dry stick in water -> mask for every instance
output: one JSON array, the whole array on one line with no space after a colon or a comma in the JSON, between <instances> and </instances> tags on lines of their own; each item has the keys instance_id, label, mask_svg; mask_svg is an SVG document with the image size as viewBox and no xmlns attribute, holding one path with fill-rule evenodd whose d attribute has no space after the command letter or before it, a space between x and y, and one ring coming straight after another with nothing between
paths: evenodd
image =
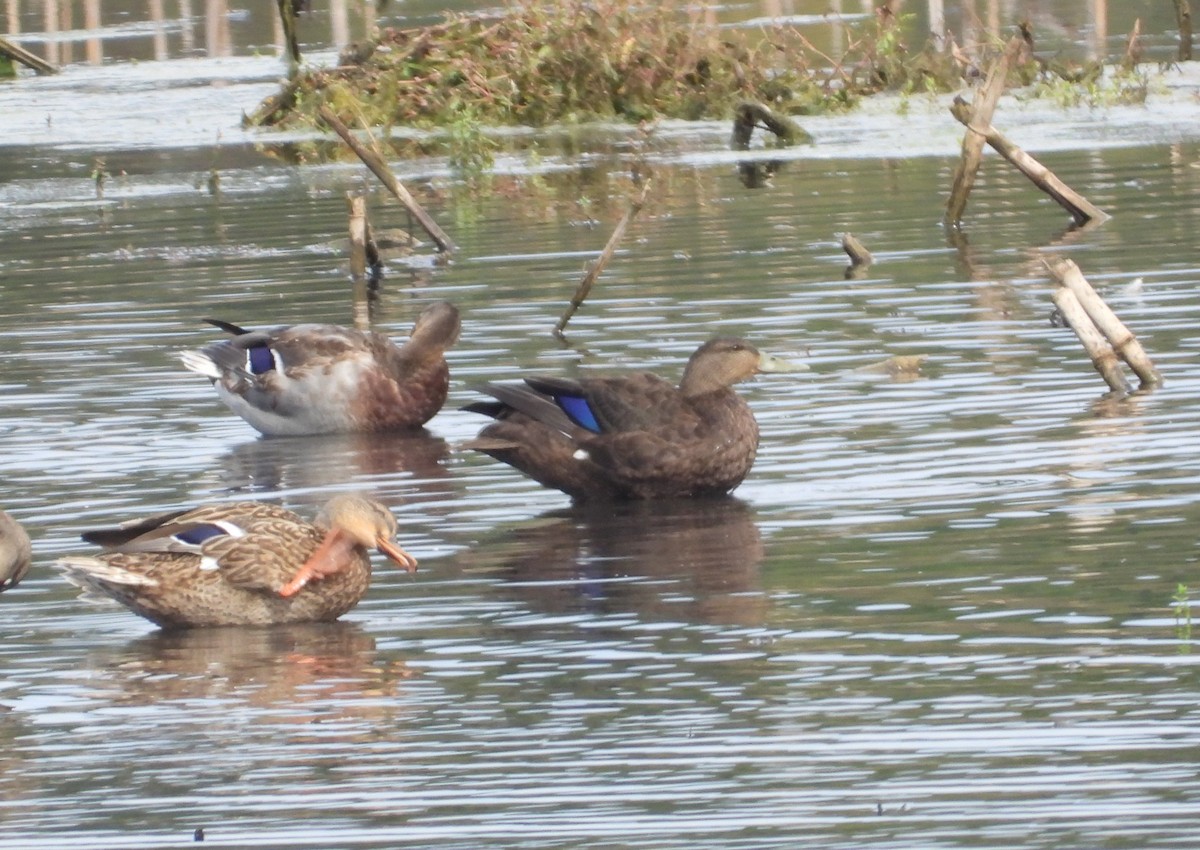
<instances>
[{"instance_id":1,"label":"dry stick in water","mask_svg":"<svg viewBox=\"0 0 1200 850\"><path fill-rule=\"evenodd\" d=\"M366 277L368 228L365 197L348 191L347 198L349 213L350 265L353 289L353 302L354 324L357 329L364 331L370 330L370 311Z\"/></svg>"},{"instance_id":2,"label":"dry stick in water","mask_svg":"<svg viewBox=\"0 0 1200 850\"><path fill-rule=\"evenodd\" d=\"M1126 362L1138 377L1143 388L1161 383L1162 379L1134 334L1126 327L1086 279L1075 263L1067 258L1046 264L1048 269L1058 282L1060 287L1071 291L1081 305L1091 323L1102 333L1118 356Z\"/></svg>"},{"instance_id":3,"label":"dry stick in water","mask_svg":"<svg viewBox=\"0 0 1200 850\"><path fill-rule=\"evenodd\" d=\"M287 49L289 64L289 76L294 76L300 61L300 54L298 36L296 29L296 10L292 0L276 0L280 16Z\"/></svg>"},{"instance_id":4,"label":"dry stick in water","mask_svg":"<svg viewBox=\"0 0 1200 850\"><path fill-rule=\"evenodd\" d=\"M427 213L393 174L380 156L362 145L353 135L344 123L326 106L322 105L319 109L320 117L332 127L362 161L381 181L388 190L404 205L430 236L442 252L453 252L457 248L450 238Z\"/></svg>"},{"instance_id":5,"label":"dry stick in water","mask_svg":"<svg viewBox=\"0 0 1200 850\"><path fill-rule=\"evenodd\" d=\"M865 277L868 268L873 262L873 257L857 238L848 232L843 234L842 241L842 247L849 257L852 263L844 270L844 276L847 280Z\"/></svg>"},{"instance_id":6,"label":"dry stick in water","mask_svg":"<svg viewBox=\"0 0 1200 850\"><path fill-rule=\"evenodd\" d=\"M1060 286L1052 297L1061 314L1079 339L1097 371L1113 391L1123 395L1131 390L1121 370L1116 353L1093 323L1072 290Z\"/></svg>"},{"instance_id":7,"label":"dry stick in water","mask_svg":"<svg viewBox=\"0 0 1200 850\"><path fill-rule=\"evenodd\" d=\"M567 324L586 298L599 275L611 259L629 223L643 207L652 181L647 178L637 199L632 202L629 208L617 225L608 242L598 258L590 263L567 309L554 329L555 336L562 338Z\"/></svg>"},{"instance_id":8,"label":"dry stick in water","mask_svg":"<svg viewBox=\"0 0 1200 850\"><path fill-rule=\"evenodd\" d=\"M731 147L734 151L748 149L754 128L761 124L781 140L786 143L808 138L808 134L794 121L786 116L779 115L764 105L752 102L744 102L738 106L735 114Z\"/></svg>"},{"instance_id":9,"label":"dry stick in water","mask_svg":"<svg viewBox=\"0 0 1200 850\"><path fill-rule=\"evenodd\" d=\"M868 266L873 263L873 257L870 253L853 234L846 232L842 238L842 248L848 255L853 266Z\"/></svg>"},{"instance_id":10,"label":"dry stick in water","mask_svg":"<svg viewBox=\"0 0 1200 850\"><path fill-rule=\"evenodd\" d=\"M4 55L31 68L39 75L46 75L58 73L58 68L25 49L19 45L4 38L0 38L0 55Z\"/></svg>"},{"instance_id":11,"label":"dry stick in water","mask_svg":"<svg viewBox=\"0 0 1200 850\"><path fill-rule=\"evenodd\" d=\"M1008 70L1022 48L1024 41L1015 34L1009 41L1000 57L994 62L982 87L976 95L968 128L962 143L962 155L955 172L945 218L946 223L956 225L960 223L981 162L985 139L981 132L975 129L989 125L997 103L1003 91Z\"/></svg>"},{"instance_id":12,"label":"dry stick in water","mask_svg":"<svg viewBox=\"0 0 1200 850\"><path fill-rule=\"evenodd\" d=\"M1173 0L1180 34L1180 42L1178 52L1178 59L1182 61L1192 60L1192 51L1193 35L1191 13L1189 0Z\"/></svg>"},{"instance_id":13,"label":"dry stick in water","mask_svg":"<svg viewBox=\"0 0 1200 850\"><path fill-rule=\"evenodd\" d=\"M1099 223L1111 217L1064 183L1051 171L989 124L971 123L970 106L957 96L950 110L957 120L970 127L973 135L977 133L993 148L1025 175L1034 184L1068 211L1077 225L1082 225L1092 221Z\"/></svg>"}]
</instances>

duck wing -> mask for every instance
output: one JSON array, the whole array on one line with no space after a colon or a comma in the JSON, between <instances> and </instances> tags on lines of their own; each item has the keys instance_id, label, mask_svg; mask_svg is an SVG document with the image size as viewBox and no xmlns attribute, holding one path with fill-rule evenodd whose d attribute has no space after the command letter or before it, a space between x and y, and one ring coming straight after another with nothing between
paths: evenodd
<instances>
[{"instance_id":1,"label":"duck wing","mask_svg":"<svg viewBox=\"0 0 1200 850\"><path fill-rule=\"evenodd\" d=\"M289 580L298 565L303 563L320 542L322 533L290 510L263 503L242 502L166 513L129 522L115 528L86 531L82 536L85 541L104 547L115 565L131 573L152 573L161 560L183 555L196 556L199 570L216 570L223 581L240 588L274 593Z\"/></svg>"},{"instance_id":2,"label":"duck wing","mask_svg":"<svg viewBox=\"0 0 1200 850\"><path fill-rule=\"evenodd\" d=\"M696 430L701 420L674 385L651 373L643 372L613 377L575 380L559 378L527 378L526 383L553 402L575 425L594 434L613 435L631 432L661 432L665 429L680 436Z\"/></svg>"}]
</instances>

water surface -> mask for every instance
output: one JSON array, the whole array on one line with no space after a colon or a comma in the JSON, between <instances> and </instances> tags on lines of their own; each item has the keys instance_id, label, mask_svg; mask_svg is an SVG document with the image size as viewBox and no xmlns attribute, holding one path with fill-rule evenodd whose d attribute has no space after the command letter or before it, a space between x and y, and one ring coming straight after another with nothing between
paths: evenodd
<instances>
[{"instance_id":1,"label":"water surface","mask_svg":"<svg viewBox=\"0 0 1200 850\"><path fill-rule=\"evenodd\" d=\"M402 337L424 303L449 297L465 315L448 407L419 436L264 440L222 408L204 380L181 369L173 353L214 339L205 315L250 325L351 319L344 246L346 191L366 188L377 227L409 224L356 166L295 167L241 143L77 148L75 140L8 142L0 159L0 471L4 504L34 536L37 565L25 583L0 598L0 847L177 847L201 827L210 843L271 847L785 847L1191 847L1199 836L1197 658L1173 611L1177 586L1197 579L1200 304L1196 298L1197 142L1186 134L1046 151L1045 163L1115 217L1100 227L1070 232L1066 216L999 163L988 162L958 239L939 225L952 157L817 147L792 157L763 189L746 190L713 125L693 144L610 151L497 182L500 193L477 200L460 193L438 162L398 165L462 249L449 265L425 253L389 265L375 310L376 327ZM583 513L492 460L457 449L482 423L460 410L478 383L527 369L562 374L644 367L675 376L694 347L716 334L739 334L810 367L806 373L766 376L742 388L763 426L759 463L733 500ZM338 625L165 634L121 609L85 605L49 566L56 556L85 550L77 530L174 507L234 498L267 498L307 512L340 489L370 490L393 507L422 570L413 578L381 565L369 596ZM1052 325L1047 256L1073 257L1148 348L1166 381L1155 391L1112 400L1069 331ZM656 168L653 197L561 344L548 333L623 209L630 161L640 155ZM838 233L856 233L878 258L866 277L846 281ZM876 367L892 355L924 355L920 375L898 380ZM102 153L111 176L98 198L90 169Z\"/></svg>"}]
</instances>

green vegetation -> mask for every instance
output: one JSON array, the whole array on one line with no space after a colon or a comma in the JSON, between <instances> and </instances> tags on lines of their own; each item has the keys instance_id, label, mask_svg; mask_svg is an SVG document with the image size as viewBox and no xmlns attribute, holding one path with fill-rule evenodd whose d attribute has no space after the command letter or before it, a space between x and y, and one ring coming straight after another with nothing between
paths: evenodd
<instances>
[{"instance_id":1,"label":"green vegetation","mask_svg":"<svg viewBox=\"0 0 1200 850\"><path fill-rule=\"evenodd\" d=\"M968 53L955 46L910 50L904 37L914 31L914 15L895 15L882 5L877 14L847 27L844 47L836 57L821 53L796 26L785 23L720 28L683 0L572 0L524 5L508 0L499 14L451 16L443 23L422 28L382 30L374 40L346 48L335 67L298 69L280 93L264 102L246 123L290 128L323 126L317 110L324 104L349 126L382 128L394 155L447 155L458 173L472 183L487 175L501 143L494 127L576 128L602 121L650 125L657 119L728 120L743 113L748 103L755 111L742 131L743 142L761 122L756 116L772 115L780 128L789 125L789 117L849 110L863 98L886 91L899 93L903 112L912 98L960 89L968 79L983 75L1002 45L984 45ZM1065 107L1084 104L1094 107L1145 102L1153 79L1129 56L1119 67L1107 70L1100 63L1078 66L1036 58L1029 24L1018 27L1027 47L1010 72L1010 83L1024 87L1028 96L1048 98ZM338 149L309 143L294 154L302 159L321 159ZM804 139L803 130L796 131L772 140L781 147ZM510 135L504 146L523 144Z\"/></svg>"},{"instance_id":2,"label":"green vegetation","mask_svg":"<svg viewBox=\"0 0 1200 850\"><path fill-rule=\"evenodd\" d=\"M1101 64L1094 63L1080 69L1072 70L1045 71L1039 74L1027 91L1031 98L1048 98L1062 108L1085 106L1093 108L1143 104L1151 92L1154 79L1142 66L1117 66L1106 70Z\"/></svg>"},{"instance_id":3,"label":"green vegetation","mask_svg":"<svg viewBox=\"0 0 1200 850\"><path fill-rule=\"evenodd\" d=\"M884 16L856 25L843 55L837 61L818 52L796 27L784 24L749 28L719 28L696 18L686 3L618 0L566 0L527 7L510 4L500 16L452 16L444 24L418 29L385 29L373 43L354 46L343 54L338 67L306 69L248 119L250 123L281 126L314 125L317 105L327 102L347 123L443 130L464 124L541 126L611 120L635 123L659 118L726 119L741 101L757 101L784 115L801 115L848 109L864 96L887 89L948 90L960 83L960 70L950 55L929 51L910 56L902 40L902 20Z\"/></svg>"}]
</instances>

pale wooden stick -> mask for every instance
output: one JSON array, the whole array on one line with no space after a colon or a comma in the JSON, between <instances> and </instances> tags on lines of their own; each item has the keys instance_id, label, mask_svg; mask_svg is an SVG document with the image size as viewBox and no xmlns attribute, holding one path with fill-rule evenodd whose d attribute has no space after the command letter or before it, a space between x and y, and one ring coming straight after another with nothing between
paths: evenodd
<instances>
[{"instance_id":1,"label":"pale wooden stick","mask_svg":"<svg viewBox=\"0 0 1200 850\"><path fill-rule=\"evenodd\" d=\"M1129 392L1130 388L1123 375L1115 352L1094 324L1072 290L1060 286L1055 292L1052 297L1055 304L1084 347L1097 371L1113 391L1124 394Z\"/></svg>"},{"instance_id":2,"label":"pale wooden stick","mask_svg":"<svg viewBox=\"0 0 1200 850\"><path fill-rule=\"evenodd\" d=\"M1191 12L1189 0L1174 0L1176 15L1180 33L1180 42L1178 50L1178 60L1183 61L1192 60L1192 48L1193 34Z\"/></svg>"},{"instance_id":3,"label":"pale wooden stick","mask_svg":"<svg viewBox=\"0 0 1200 850\"><path fill-rule=\"evenodd\" d=\"M628 225L640 211L644 205L652 180L647 178L637 199L631 202L630 206L615 228L606 245L597 259L589 263L584 275L567 309L555 327L553 332L558 337L562 337L567 324L586 298L599 275L611 259Z\"/></svg>"},{"instance_id":4,"label":"pale wooden stick","mask_svg":"<svg viewBox=\"0 0 1200 850\"><path fill-rule=\"evenodd\" d=\"M1003 52L992 65L985 82L975 97L969 128L963 139L961 157L955 172L944 221L956 226L961 220L982 159L982 151L985 139L977 129L990 123L998 101L1003 92L1008 71L1025 42L1015 34L1006 45Z\"/></svg>"},{"instance_id":5,"label":"pale wooden stick","mask_svg":"<svg viewBox=\"0 0 1200 850\"><path fill-rule=\"evenodd\" d=\"M1061 259L1046 265L1061 286L1072 291L1091 321L1103 334L1119 357L1126 362L1138 377L1143 388L1161 383L1162 379L1136 336L1126 327L1086 279L1075 263L1068 259Z\"/></svg>"},{"instance_id":6,"label":"pale wooden stick","mask_svg":"<svg viewBox=\"0 0 1200 850\"><path fill-rule=\"evenodd\" d=\"M319 114L324 121L331 126L371 171L381 180L385 186L413 215L443 252L452 252L457 249L450 238L428 214L395 176L380 156L362 145L354 136L346 125L326 106L322 105L319 109Z\"/></svg>"},{"instance_id":7,"label":"pale wooden stick","mask_svg":"<svg viewBox=\"0 0 1200 850\"><path fill-rule=\"evenodd\" d=\"M348 192L350 252L350 265L354 297L353 302L354 324L357 329L365 331L370 330L370 314L366 278L367 229L366 200L361 196Z\"/></svg>"},{"instance_id":8,"label":"pale wooden stick","mask_svg":"<svg viewBox=\"0 0 1200 850\"><path fill-rule=\"evenodd\" d=\"M842 238L842 247L849 257L853 266L870 266L873 262L873 256L852 233L846 232Z\"/></svg>"},{"instance_id":9,"label":"pale wooden stick","mask_svg":"<svg viewBox=\"0 0 1200 850\"><path fill-rule=\"evenodd\" d=\"M1044 165L1009 140L990 124L972 123L970 107L960 98L956 98L951 108L952 115L963 124L969 126L993 148L1025 175L1033 183L1068 211L1078 226L1092 221L1102 222L1111 217L1064 183Z\"/></svg>"},{"instance_id":10,"label":"pale wooden stick","mask_svg":"<svg viewBox=\"0 0 1200 850\"><path fill-rule=\"evenodd\" d=\"M39 75L46 75L58 73L58 68L49 63L15 43L7 39L0 38L0 54L6 55L15 61L20 62L31 68Z\"/></svg>"}]
</instances>

